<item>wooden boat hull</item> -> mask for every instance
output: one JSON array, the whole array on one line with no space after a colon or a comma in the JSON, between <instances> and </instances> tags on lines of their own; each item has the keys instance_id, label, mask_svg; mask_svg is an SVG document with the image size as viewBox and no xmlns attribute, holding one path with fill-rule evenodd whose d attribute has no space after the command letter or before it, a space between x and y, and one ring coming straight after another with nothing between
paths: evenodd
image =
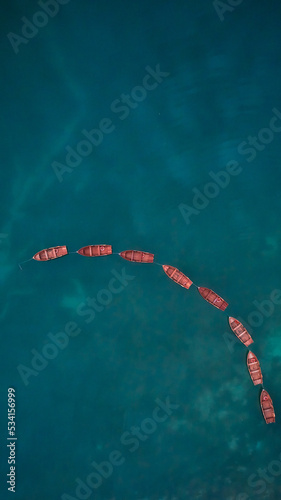
<instances>
[{"instance_id":1,"label":"wooden boat hull","mask_svg":"<svg viewBox=\"0 0 281 500\"><path fill-rule=\"evenodd\" d=\"M229 325L231 329L240 341L246 346L248 346L253 343L253 340L251 336L241 322L240 322L236 319L232 317L228 318Z\"/></svg>"},{"instance_id":2,"label":"wooden boat hull","mask_svg":"<svg viewBox=\"0 0 281 500\"><path fill-rule=\"evenodd\" d=\"M110 245L89 245L79 249L77 252L79 254L86 257L92 257L108 255L112 254L112 246Z\"/></svg>"},{"instance_id":3,"label":"wooden boat hull","mask_svg":"<svg viewBox=\"0 0 281 500\"><path fill-rule=\"evenodd\" d=\"M162 265L162 267L164 271L167 275L170 278L178 284L183 287L187 289L189 289L193 282L183 273L176 268L172 266L166 265Z\"/></svg>"},{"instance_id":4,"label":"wooden boat hull","mask_svg":"<svg viewBox=\"0 0 281 500\"><path fill-rule=\"evenodd\" d=\"M33 257L34 260L41 261L46 261L56 259L60 257L62 257L68 254L68 251L66 246L57 246L55 247L51 247L47 249L42 250L36 253Z\"/></svg>"},{"instance_id":5,"label":"wooden boat hull","mask_svg":"<svg viewBox=\"0 0 281 500\"><path fill-rule=\"evenodd\" d=\"M127 251L123 251L119 254L122 258L132 262L149 263L153 263L154 258L154 254L146 252L135 250L125 250Z\"/></svg>"},{"instance_id":6,"label":"wooden boat hull","mask_svg":"<svg viewBox=\"0 0 281 500\"><path fill-rule=\"evenodd\" d=\"M263 378L259 362L255 354L250 351L249 350L247 357L247 364L250 376L252 380L254 385L258 385L263 383Z\"/></svg>"},{"instance_id":7,"label":"wooden boat hull","mask_svg":"<svg viewBox=\"0 0 281 500\"><path fill-rule=\"evenodd\" d=\"M228 303L212 290L204 287L198 287L198 290L200 294L204 299L215 307L219 309L224 311L228 305Z\"/></svg>"},{"instance_id":8,"label":"wooden boat hull","mask_svg":"<svg viewBox=\"0 0 281 500\"><path fill-rule=\"evenodd\" d=\"M272 400L267 391L263 389L260 396L260 403L264 418L267 424L276 422L275 421L275 413L273 405Z\"/></svg>"}]
</instances>

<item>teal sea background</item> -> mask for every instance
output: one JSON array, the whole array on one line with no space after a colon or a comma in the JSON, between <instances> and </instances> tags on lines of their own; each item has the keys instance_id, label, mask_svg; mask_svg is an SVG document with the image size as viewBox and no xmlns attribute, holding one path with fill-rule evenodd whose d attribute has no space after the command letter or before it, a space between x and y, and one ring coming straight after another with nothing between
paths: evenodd
<instances>
[{"instance_id":1,"label":"teal sea background","mask_svg":"<svg viewBox=\"0 0 281 500\"><path fill-rule=\"evenodd\" d=\"M281 495L281 342L280 215L281 101L280 2L243 1L112 1L69 0L33 2L16 0L2 7L1 16L1 144L1 204L0 257L2 294L0 428L1 436L0 499L40 500L279 500ZM231 333L226 317L240 318L252 335L254 343L250 348L260 360L265 388L273 399L277 422L266 426L259 404L260 386L253 386L246 365L247 348ZM153 252L156 263L177 267L197 285L213 289L230 304L224 313L202 299L194 285L188 291L168 278L159 265L124 261L117 253L131 249ZM9 386L16 390L16 492L8 491L8 392ZM18 266L41 249L65 244L71 254L48 262L30 261ZM87 259L74 252L88 244L111 244L114 255Z\"/></svg>"}]
</instances>

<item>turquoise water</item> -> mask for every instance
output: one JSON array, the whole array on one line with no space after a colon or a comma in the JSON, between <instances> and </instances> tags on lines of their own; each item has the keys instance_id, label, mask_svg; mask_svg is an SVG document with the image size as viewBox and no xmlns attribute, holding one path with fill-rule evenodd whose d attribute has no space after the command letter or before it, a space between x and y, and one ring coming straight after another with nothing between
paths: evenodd
<instances>
[{"instance_id":1,"label":"turquoise water","mask_svg":"<svg viewBox=\"0 0 281 500\"><path fill-rule=\"evenodd\" d=\"M281 131L280 70L280 6L277 0L267 4L251 0L216 2L209 1L99 2L67 0L44 2L14 2L2 11L2 140L0 257L2 293L1 330L1 497L22 500L81 500L278 500L281 494L280 397L281 340L280 261L280 138ZM277 423L266 426L259 405L260 386L253 386L246 367L247 349L231 335L226 316L238 317L249 330L255 342L251 348L261 363L265 388L272 396ZM188 291L169 280L159 265L130 263L116 255L127 248L155 253L155 262L175 266L199 286L210 287L230 303L225 313L203 301L194 285ZM21 272L17 264L32 257L39 250L65 244L71 253L88 244L112 244L114 255L90 259L74 254L48 262L26 261ZM16 389L16 492L8 491L7 388Z\"/></svg>"}]
</instances>

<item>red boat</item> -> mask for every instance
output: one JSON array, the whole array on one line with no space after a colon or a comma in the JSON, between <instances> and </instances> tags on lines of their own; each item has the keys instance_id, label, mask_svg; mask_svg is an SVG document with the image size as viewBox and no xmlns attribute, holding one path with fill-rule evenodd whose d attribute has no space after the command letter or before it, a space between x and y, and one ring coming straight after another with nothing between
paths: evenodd
<instances>
[{"instance_id":1,"label":"red boat","mask_svg":"<svg viewBox=\"0 0 281 500\"><path fill-rule=\"evenodd\" d=\"M132 262L151 263L153 263L154 258L154 254L146 252L135 250L125 250L127 251L123 251L119 254L122 258Z\"/></svg>"},{"instance_id":2,"label":"red boat","mask_svg":"<svg viewBox=\"0 0 281 500\"><path fill-rule=\"evenodd\" d=\"M42 250L36 253L32 258L38 261L45 261L55 259L64 256L68 254L68 251L66 246L57 246L55 247L51 247L47 249Z\"/></svg>"},{"instance_id":3,"label":"red boat","mask_svg":"<svg viewBox=\"0 0 281 500\"><path fill-rule=\"evenodd\" d=\"M187 289L191 286L193 282L185 275L175 267L167 265L162 265L164 271L167 275L170 278L178 284Z\"/></svg>"},{"instance_id":4,"label":"red boat","mask_svg":"<svg viewBox=\"0 0 281 500\"><path fill-rule=\"evenodd\" d=\"M239 340L246 346L248 346L253 343L253 340L251 336L241 322L240 322L236 319L232 317L228 318L229 325L232 330Z\"/></svg>"},{"instance_id":5,"label":"red boat","mask_svg":"<svg viewBox=\"0 0 281 500\"><path fill-rule=\"evenodd\" d=\"M78 250L77 253L83 256L90 257L94 257L99 256L108 255L112 254L112 246L110 245L90 245L83 247Z\"/></svg>"},{"instance_id":6,"label":"red boat","mask_svg":"<svg viewBox=\"0 0 281 500\"><path fill-rule=\"evenodd\" d=\"M215 307L219 309L224 311L228 305L228 303L217 294L213 291L207 288L201 287L197 287L200 294L204 299Z\"/></svg>"},{"instance_id":7,"label":"red boat","mask_svg":"<svg viewBox=\"0 0 281 500\"><path fill-rule=\"evenodd\" d=\"M263 383L263 378L259 362L255 354L250 351L249 350L247 357L247 364L250 376L255 386Z\"/></svg>"},{"instance_id":8,"label":"red boat","mask_svg":"<svg viewBox=\"0 0 281 500\"><path fill-rule=\"evenodd\" d=\"M272 400L267 391L263 389L260 396L260 403L264 418L267 424L276 422L275 421L275 413L273 405Z\"/></svg>"},{"instance_id":9,"label":"red boat","mask_svg":"<svg viewBox=\"0 0 281 500\"><path fill-rule=\"evenodd\" d=\"M68 250L66 246L61 246L51 247L38 252L31 258L23 262L18 264L20 269L22 270L21 264L32 260L43 261L56 259L64 256L68 254ZM228 317L229 326L238 339L247 347L253 343L253 339L247 330L240 321L233 317ZM263 377L259 361L253 352L248 351L247 358L247 366L252 381L254 385L263 384ZM112 254L112 245L100 244L98 245L88 245L81 248L76 252L70 253L77 253L86 257L92 257L103 256ZM211 289L195 285L202 297L213 306L223 311L227 308L228 304L226 301ZM163 270L170 279L184 288L189 289L193 283L187 276L178 269L169 265L162 265ZM129 262L144 263L154 263L154 254L137 250L126 250L118 254ZM270 396L263 388L260 395L260 403L264 418L267 424L275 422L275 414L273 404Z\"/></svg>"}]
</instances>

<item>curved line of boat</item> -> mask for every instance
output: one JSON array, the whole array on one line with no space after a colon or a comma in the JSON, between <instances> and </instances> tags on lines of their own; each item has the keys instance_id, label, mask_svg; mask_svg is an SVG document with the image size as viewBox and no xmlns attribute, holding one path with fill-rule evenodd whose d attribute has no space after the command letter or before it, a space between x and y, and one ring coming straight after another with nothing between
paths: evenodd
<instances>
[{"instance_id":1,"label":"curved line of boat","mask_svg":"<svg viewBox=\"0 0 281 500\"><path fill-rule=\"evenodd\" d=\"M247 365L250 376L254 385L263 385L263 377L259 361L256 356L252 351L248 351L247 358ZM233 317L229 316L227 320L232 331L241 342L247 347L253 343L253 339L247 330L240 321ZM209 303L218 309L223 311L227 308L228 304L225 300L212 290L208 288L195 285L200 295ZM37 252L32 258L38 261L46 261L56 259L64 256L68 254L67 246L63 245L49 248ZM86 257L94 257L112 255L112 245L101 244L99 245L88 245L79 249L76 253ZM275 413L271 397L263 387L260 396L260 405L266 424L275 422ZM166 264L161 266L167 276L176 283L188 290L193 283L183 272L172 266ZM119 253L119 256L128 261L138 263L154 263L154 254L147 252L136 250L126 250Z\"/></svg>"}]
</instances>

